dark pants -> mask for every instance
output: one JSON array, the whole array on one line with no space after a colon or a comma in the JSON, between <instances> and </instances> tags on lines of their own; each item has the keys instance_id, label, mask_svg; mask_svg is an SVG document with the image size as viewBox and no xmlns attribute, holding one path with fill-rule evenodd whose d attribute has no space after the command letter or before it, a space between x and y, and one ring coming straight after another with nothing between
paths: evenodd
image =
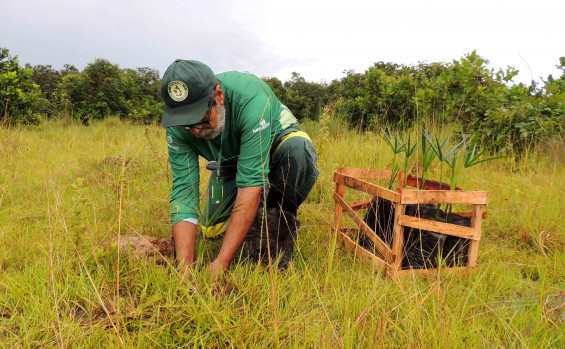
<instances>
[{"instance_id":1,"label":"dark pants","mask_svg":"<svg viewBox=\"0 0 565 349\"><path fill-rule=\"evenodd\" d=\"M307 138L300 136L301 132L297 132L297 136L291 136L286 139L271 153L268 191L266 195L267 201L267 208L280 208L296 215L298 207L304 202L314 185L319 175L319 171L316 167L317 155L311 141ZM202 225L202 232L205 237L212 237L222 234L227 227L237 193L237 188L235 184L235 177L222 179L223 200L214 202L210 201L212 182L217 179L213 172L208 185L208 195Z\"/></svg>"},{"instance_id":2,"label":"dark pants","mask_svg":"<svg viewBox=\"0 0 565 349\"><path fill-rule=\"evenodd\" d=\"M271 159L269 179L270 188L267 197L267 208L281 208L286 211L293 213L296 217L298 207L304 202L314 185L319 175L319 171L316 167L317 159L317 155L310 140L302 137L291 137L283 142L276 150L276 153L272 154Z\"/></svg>"}]
</instances>

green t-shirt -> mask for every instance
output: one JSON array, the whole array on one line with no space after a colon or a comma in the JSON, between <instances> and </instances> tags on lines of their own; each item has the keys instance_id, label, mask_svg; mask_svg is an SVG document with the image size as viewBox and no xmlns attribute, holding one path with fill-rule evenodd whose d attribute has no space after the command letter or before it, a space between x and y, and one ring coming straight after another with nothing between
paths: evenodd
<instances>
[{"instance_id":1,"label":"green t-shirt","mask_svg":"<svg viewBox=\"0 0 565 349\"><path fill-rule=\"evenodd\" d=\"M224 104L226 111L225 128L221 135L212 140L203 139L192 135L188 129L177 127L169 127L166 132L169 157L172 172L171 209L171 225L188 218L199 219L199 168L198 155L209 161L216 160L220 165L220 175L235 175L237 187L263 186L269 174L269 155L271 146L284 129L297 123L295 117L277 98L268 85L259 78L251 74L234 71L216 74L220 82L225 99Z\"/></svg>"}]
</instances>

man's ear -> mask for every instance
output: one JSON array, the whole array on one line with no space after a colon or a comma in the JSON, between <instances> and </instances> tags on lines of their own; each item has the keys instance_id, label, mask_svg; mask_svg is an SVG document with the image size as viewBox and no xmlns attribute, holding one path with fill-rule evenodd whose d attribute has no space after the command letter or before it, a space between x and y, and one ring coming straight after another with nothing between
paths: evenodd
<instances>
[{"instance_id":1,"label":"man's ear","mask_svg":"<svg viewBox=\"0 0 565 349\"><path fill-rule=\"evenodd\" d=\"M224 95L222 90L221 85L217 84L215 92L216 92L216 103L221 106L224 106Z\"/></svg>"}]
</instances>

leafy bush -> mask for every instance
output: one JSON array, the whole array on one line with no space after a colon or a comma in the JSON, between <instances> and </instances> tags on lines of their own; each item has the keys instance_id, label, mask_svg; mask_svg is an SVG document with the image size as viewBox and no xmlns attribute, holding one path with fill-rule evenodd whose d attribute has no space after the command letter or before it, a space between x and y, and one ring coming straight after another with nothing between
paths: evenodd
<instances>
[{"instance_id":1,"label":"leafy bush","mask_svg":"<svg viewBox=\"0 0 565 349\"><path fill-rule=\"evenodd\" d=\"M328 86L324 83L307 82L299 73L293 72L290 80L283 84L278 78L270 77L264 77L263 79L271 88L279 100L291 110L296 118L300 120L305 119L317 120L319 116L323 111L329 100Z\"/></svg>"},{"instance_id":2,"label":"leafy bush","mask_svg":"<svg viewBox=\"0 0 565 349\"><path fill-rule=\"evenodd\" d=\"M537 90L536 85L512 84L512 79L519 73L512 67L496 71L487 68L488 62L473 52L450 64L422 64L412 67L380 62L376 63L363 74L347 71L345 77L329 85L333 90L332 95L337 113L344 115L353 127L366 130L379 129L388 125L394 128L405 128L411 126L416 120L437 124L455 123L465 126L464 132L469 136L481 129L480 143L485 146L496 143L498 148L520 153L533 142L549 139L563 133L565 128L565 74L557 80L550 76L543 90ZM563 70L565 58L562 58L558 67Z\"/></svg>"},{"instance_id":3,"label":"leafy bush","mask_svg":"<svg viewBox=\"0 0 565 349\"><path fill-rule=\"evenodd\" d=\"M522 84L514 85L507 90L507 100L505 104L486 111L484 118L472 121L474 126L479 125L484 131L482 138L482 144L491 144L495 139L502 138L503 140L500 147L517 152L521 152L535 142L549 140L565 133L565 73L559 79L555 80L550 76L543 90L537 92L533 86L527 87ZM565 58L561 57L559 68L565 70Z\"/></svg>"},{"instance_id":4,"label":"leafy bush","mask_svg":"<svg viewBox=\"0 0 565 349\"><path fill-rule=\"evenodd\" d=\"M32 77L33 69L20 67L16 56L10 56L8 48L0 48L0 124L10 123L19 124L38 124L40 120L37 110L42 101L42 97L37 85L33 82Z\"/></svg>"},{"instance_id":5,"label":"leafy bush","mask_svg":"<svg viewBox=\"0 0 565 349\"><path fill-rule=\"evenodd\" d=\"M128 119L135 123L148 124L156 123L160 121L164 105L163 101L157 101L153 98L149 96L143 96L141 101L135 101L129 100L128 103L130 107L130 112L128 115Z\"/></svg>"}]
</instances>

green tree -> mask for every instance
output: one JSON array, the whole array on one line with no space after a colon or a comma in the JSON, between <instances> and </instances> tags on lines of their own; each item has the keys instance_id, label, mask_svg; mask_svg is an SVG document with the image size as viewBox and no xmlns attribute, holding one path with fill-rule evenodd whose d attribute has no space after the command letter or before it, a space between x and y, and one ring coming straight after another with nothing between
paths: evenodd
<instances>
[{"instance_id":1,"label":"green tree","mask_svg":"<svg viewBox=\"0 0 565 349\"><path fill-rule=\"evenodd\" d=\"M44 96L49 100L53 100L53 94L58 86L62 79L62 75L58 70L53 69L51 65L37 65L33 66L33 70L32 79L39 87Z\"/></svg>"},{"instance_id":2,"label":"green tree","mask_svg":"<svg viewBox=\"0 0 565 349\"><path fill-rule=\"evenodd\" d=\"M331 86L335 90L330 94L339 96L335 106L341 115L349 115L349 119L353 125L361 129L378 129L386 125L398 128L409 126L415 118L415 103L414 99L415 89L415 80L410 74L414 74L415 70L411 68L390 63L377 62L362 75L349 70L346 76L338 83L332 82Z\"/></svg>"},{"instance_id":3,"label":"green tree","mask_svg":"<svg viewBox=\"0 0 565 349\"><path fill-rule=\"evenodd\" d=\"M275 77L263 77L262 80L269 85L269 86L274 93L277 97L282 103L286 103L287 97L287 92L280 79L279 79Z\"/></svg>"},{"instance_id":4,"label":"green tree","mask_svg":"<svg viewBox=\"0 0 565 349\"><path fill-rule=\"evenodd\" d=\"M562 71L561 77L555 80L551 74L545 83L545 90L548 95L557 95L565 93L565 57L560 57L559 63L556 67Z\"/></svg>"},{"instance_id":5,"label":"green tree","mask_svg":"<svg viewBox=\"0 0 565 349\"><path fill-rule=\"evenodd\" d=\"M38 106L37 112L50 117L59 114L60 110L58 101L56 98L55 92L62 80L62 73L54 69L53 69L51 65L37 65L33 67L32 80L38 85L44 98L44 102ZM25 66L29 69L29 64Z\"/></svg>"},{"instance_id":6,"label":"green tree","mask_svg":"<svg viewBox=\"0 0 565 349\"><path fill-rule=\"evenodd\" d=\"M305 118L316 120L321 111L328 101L328 96L326 92L326 84L322 83L307 82L299 73L293 72L290 80L284 83L284 88L287 90L286 99L283 103L288 107L299 120Z\"/></svg>"},{"instance_id":7,"label":"green tree","mask_svg":"<svg viewBox=\"0 0 565 349\"><path fill-rule=\"evenodd\" d=\"M486 117L478 121L484 131L481 138L482 144L490 144L497 139L502 140L496 148L503 148L519 154L532 144L541 141L546 141L558 136L564 136L565 129L565 57L560 57L560 63L557 67L563 71L562 76L556 80L550 75L541 90L536 89L535 85L526 86L522 84L514 85L508 89L506 102L502 105L489 109L486 113Z\"/></svg>"},{"instance_id":8,"label":"green tree","mask_svg":"<svg viewBox=\"0 0 565 349\"><path fill-rule=\"evenodd\" d=\"M68 64L64 64L64 69L61 70L62 77L63 76L65 76L69 74L78 74L79 72L79 70L73 65Z\"/></svg>"},{"instance_id":9,"label":"green tree","mask_svg":"<svg viewBox=\"0 0 565 349\"><path fill-rule=\"evenodd\" d=\"M130 69L124 69L126 80L126 86L124 86L124 92L128 99L140 98L143 96L153 97L158 102L160 99L160 82L159 73L157 70L147 67L140 67L142 68Z\"/></svg>"},{"instance_id":10,"label":"green tree","mask_svg":"<svg viewBox=\"0 0 565 349\"><path fill-rule=\"evenodd\" d=\"M123 73L117 66L104 59L97 59L93 62L88 64L83 73L88 80L89 94L93 114L99 118L103 118L116 113L122 117L126 117L129 111L127 106L125 92L126 88Z\"/></svg>"},{"instance_id":11,"label":"green tree","mask_svg":"<svg viewBox=\"0 0 565 349\"><path fill-rule=\"evenodd\" d=\"M134 122L138 123L149 124L159 121L161 117L163 108L163 103L160 97L160 83L159 74L157 70L146 67L132 69L124 69L125 76L124 95L127 100L128 106L128 118Z\"/></svg>"},{"instance_id":12,"label":"green tree","mask_svg":"<svg viewBox=\"0 0 565 349\"><path fill-rule=\"evenodd\" d=\"M86 124L93 120L102 119L111 115L118 115L123 118L128 116L130 109L125 92L127 93L126 74L115 65L104 59L97 59L93 62L88 64L84 70L79 73L74 66L66 66L58 93L60 101L69 100L71 103L74 116Z\"/></svg>"},{"instance_id":13,"label":"green tree","mask_svg":"<svg viewBox=\"0 0 565 349\"><path fill-rule=\"evenodd\" d=\"M29 67L28 68L20 67L16 56L11 57L7 48L0 48L0 124L8 123L23 124L38 124L40 121L40 115L34 110L41 99L41 95L38 86L32 80L33 69Z\"/></svg>"},{"instance_id":14,"label":"green tree","mask_svg":"<svg viewBox=\"0 0 565 349\"><path fill-rule=\"evenodd\" d=\"M501 72L497 74L487 68L488 62L474 51L459 60L455 61L435 78L424 80L419 87L417 95L418 105L424 117L439 122L451 122L455 121L473 124L473 130L477 129L480 123L486 116L488 111L506 103L508 88L506 84L518 72L510 68L507 73Z\"/></svg>"},{"instance_id":15,"label":"green tree","mask_svg":"<svg viewBox=\"0 0 565 349\"><path fill-rule=\"evenodd\" d=\"M360 128L364 128L364 120L366 120L368 113L368 103L364 97L364 87L365 74L356 73L354 70L344 71L343 73L347 75L338 81L333 81L330 85L332 94L331 97L336 101L334 106L337 113L342 116L353 126Z\"/></svg>"}]
</instances>

